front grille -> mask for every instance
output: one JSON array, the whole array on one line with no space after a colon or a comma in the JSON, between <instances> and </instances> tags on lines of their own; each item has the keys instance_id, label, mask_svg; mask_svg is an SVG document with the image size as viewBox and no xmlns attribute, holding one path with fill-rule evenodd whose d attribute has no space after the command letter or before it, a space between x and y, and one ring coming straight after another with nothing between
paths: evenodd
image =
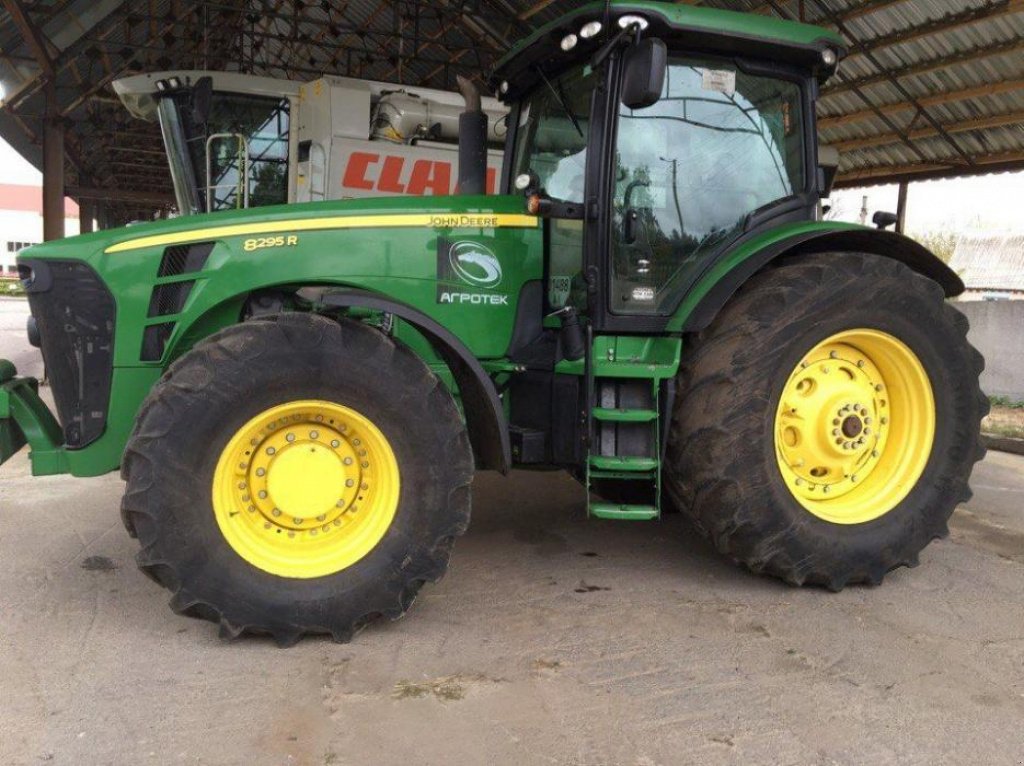
<instances>
[{"instance_id":1,"label":"front grille","mask_svg":"<svg viewBox=\"0 0 1024 766\"><path fill-rule=\"evenodd\" d=\"M115 305L113 296L93 269L85 262L68 260L21 259L19 264L24 274L31 312L38 325L42 352L59 417L64 429L65 441L69 448L81 448L95 441L104 432L108 411L112 376Z\"/></svg>"}]
</instances>

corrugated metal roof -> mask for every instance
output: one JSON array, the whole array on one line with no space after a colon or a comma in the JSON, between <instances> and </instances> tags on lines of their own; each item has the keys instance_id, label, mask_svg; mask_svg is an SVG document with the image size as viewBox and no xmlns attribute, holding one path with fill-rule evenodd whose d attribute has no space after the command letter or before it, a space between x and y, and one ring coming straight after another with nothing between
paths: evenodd
<instances>
[{"instance_id":1,"label":"corrugated metal roof","mask_svg":"<svg viewBox=\"0 0 1024 766\"><path fill-rule=\"evenodd\" d=\"M146 191L168 190L169 182L155 127L130 120L109 89L112 79L135 72L175 68L214 68L308 81L327 73L452 89L456 73L482 77L512 43L579 4L576 0L54 0L2 0L1 9L20 7L37 29L56 70L56 91L62 114L68 121L68 176L71 187L110 185ZM823 91L820 110L822 140L841 148L840 186L1024 168L1024 0L680 0L719 8L751 11L830 26L848 39L852 53ZM7 95L0 112L0 135L38 163L46 75L10 13L0 9L0 78Z\"/></svg>"},{"instance_id":2,"label":"corrugated metal roof","mask_svg":"<svg viewBox=\"0 0 1024 766\"><path fill-rule=\"evenodd\" d=\"M1024 230L1019 232L969 233L960 238L949 266L961 276L968 290L985 291L1024 291Z\"/></svg>"}]
</instances>

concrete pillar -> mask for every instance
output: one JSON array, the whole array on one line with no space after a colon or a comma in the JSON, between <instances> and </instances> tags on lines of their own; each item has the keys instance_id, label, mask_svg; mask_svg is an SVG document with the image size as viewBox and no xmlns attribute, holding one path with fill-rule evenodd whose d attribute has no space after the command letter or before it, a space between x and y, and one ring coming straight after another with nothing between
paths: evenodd
<instances>
[{"instance_id":1,"label":"concrete pillar","mask_svg":"<svg viewBox=\"0 0 1024 766\"><path fill-rule=\"evenodd\" d=\"M905 233L907 205L909 182L903 180L899 185L897 208L896 215L897 213L896 231L901 234Z\"/></svg>"},{"instance_id":2,"label":"concrete pillar","mask_svg":"<svg viewBox=\"0 0 1024 766\"><path fill-rule=\"evenodd\" d=\"M46 98L46 115L43 132L43 237L45 241L63 238L65 234L64 184L64 126L60 116L54 87L50 85L47 89Z\"/></svg>"}]
</instances>

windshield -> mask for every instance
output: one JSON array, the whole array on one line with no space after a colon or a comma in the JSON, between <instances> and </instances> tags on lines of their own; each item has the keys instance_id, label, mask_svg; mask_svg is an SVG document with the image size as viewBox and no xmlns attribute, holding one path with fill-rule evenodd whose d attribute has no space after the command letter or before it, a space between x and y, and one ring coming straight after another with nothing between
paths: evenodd
<instances>
[{"instance_id":1,"label":"windshield","mask_svg":"<svg viewBox=\"0 0 1024 766\"><path fill-rule=\"evenodd\" d=\"M592 93L595 83L595 75L588 69L579 68L558 78L542 78L542 83L521 103L512 177L529 172L536 174L541 186L550 197L571 202L583 201L587 138Z\"/></svg>"},{"instance_id":2,"label":"windshield","mask_svg":"<svg viewBox=\"0 0 1024 766\"><path fill-rule=\"evenodd\" d=\"M213 94L208 120L204 124L194 121L191 92L183 91L161 100L159 114L180 211L184 214L286 203L288 199L288 181L290 101L286 98L219 92Z\"/></svg>"}]
</instances>

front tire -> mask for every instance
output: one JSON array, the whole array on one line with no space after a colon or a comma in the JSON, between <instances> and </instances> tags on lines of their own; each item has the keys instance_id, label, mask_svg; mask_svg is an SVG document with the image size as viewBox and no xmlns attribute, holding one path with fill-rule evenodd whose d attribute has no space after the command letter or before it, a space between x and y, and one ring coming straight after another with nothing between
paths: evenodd
<instances>
[{"instance_id":1,"label":"front tire","mask_svg":"<svg viewBox=\"0 0 1024 766\"><path fill-rule=\"evenodd\" d=\"M690 342L680 370L680 395L672 425L664 483L670 496L722 552L756 572L774 575L794 584L820 584L837 591L849 583L879 583L892 568L917 565L919 552L932 540L948 534L947 523L957 504L970 498L968 480L974 463L983 456L979 424L989 405L978 385L984 359L967 343L967 319L946 302L940 286L896 261L875 255L838 253L789 258L755 276L741 289L708 329Z\"/></svg>"},{"instance_id":2,"label":"front tire","mask_svg":"<svg viewBox=\"0 0 1024 766\"><path fill-rule=\"evenodd\" d=\"M178 613L216 621L228 639L245 632L270 634L280 645L290 645L307 633L322 633L347 642L360 627L382 615L395 620L408 609L422 584L438 580L446 570L453 540L468 527L473 461L465 427L449 391L414 353L372 328L353 321L293 313L225 328L174 363L145 401L125 453L121 474L127 483L122 515L143 546L137 558L141 570L172 592L171 607Z\"/></svg>"}]
</instances>

